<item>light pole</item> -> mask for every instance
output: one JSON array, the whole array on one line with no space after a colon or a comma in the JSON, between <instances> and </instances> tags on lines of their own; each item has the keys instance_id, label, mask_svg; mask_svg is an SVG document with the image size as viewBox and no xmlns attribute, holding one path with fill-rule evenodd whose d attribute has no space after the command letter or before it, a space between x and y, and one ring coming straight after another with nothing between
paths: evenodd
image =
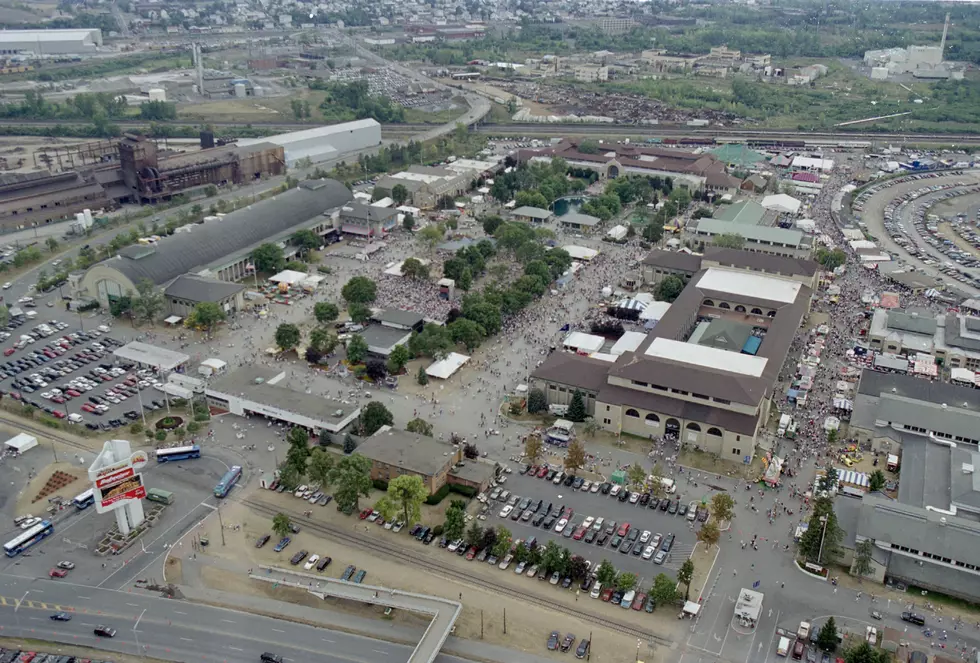
<instances>
[{"instance_id":1,"label":"light pole","mask_svg":"<svg viewBox=\"0 0 980 663\"><path fill-rule=\"evenodd\" d=\"M29 593L29 590L24 592L24 594L16 603L14 612L17 623L18 633L20 630L19 616L18 614L19 608Z\"/></svg>"},{"instance_id":2,"label":"light pole","mask_svg":"<svg viewBox=\"0 0 980 663\"><path fill-rule=\"evenodd\" d=\"M138 382L137 385L137 393L138 401L144 429L148 428L145 416L145 412L141 397L141 389Z\"/></svg>"},{"instance_id":3,"label":"light pole","mask_svg":"<svg viewBox=\"0 0 980 663\"><path fill-rule=\"evenodd\" d=\"M826 531L827 524L830 519L826 516L820 516L820 520L823 524L820 546L818 554L818 558L817 563L820 564L822 558L822 554L824 543Z\"/></svg>"},{"instance_id":4,"label":"light pole","mask_svg":"<svg viewBox=\"0 0 980 663\"><path fill-rule=\"evenodd\" d=\"M143 609L136 621L133 628L134 636L136 645L137 655L143 656L143 653L139 644L138 636L138 632L137 628L142 618L146 611L146 609Z\"/></svg>"}]
</instances>

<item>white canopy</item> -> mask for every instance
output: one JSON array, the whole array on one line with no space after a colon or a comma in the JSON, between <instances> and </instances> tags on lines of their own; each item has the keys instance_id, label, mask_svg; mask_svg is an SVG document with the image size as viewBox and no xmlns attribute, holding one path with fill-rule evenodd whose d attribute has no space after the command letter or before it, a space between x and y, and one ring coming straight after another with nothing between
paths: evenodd
<instances>
[{"instance_id":1,"label":"white canopy","mask_svg":"<svg viewBox=\"0 0 980 663\"><path fill-rule=\"evenodd\" d=\"M269 278L269 280L275 283L285 283L289 285L294 285L303 282L309 275L302 272L291 270L284 270Z\"/></svg>"},{"instance_id":2,"label":"white canopy","mask_svg":"<svg viewBox=\"0 0 980 663\"><path fill-rule=\"evenodd\" d=\"M5 447L19 454L24 452L38 445L38 442L36 437L24 433L20 433L5 442Z\"/></svg>"},{"instance_id":3,"label":"white canopy","mask_svg":"<svg viewBox=\"0 0 980 663\"><path fill-rule=\"evenodd\" d=\"M578 332L570 332L563 342L564 347L590 354L599 351L605 342L604 337Z\"/></svg>"},{"instance_id":4,"label":"white canopy","mask_svg":"<svg viewBox=\"0 0 980 663\"><path fill-rule=\"evenodd\" d=\"M607 232L608 236L615 240L619 240L625 238L628 232L628 230L625 226L621 225L616 225Z\"/></svg>"},{"instance_id":5,"label":"white canopy","mask_svg":"<svg viewBox=\"0 0 980 663\"><path fill-rule=\"evenodd\" d=\"M600 253L596 250L576 245L568 245L561 247L575 260L580 260L589 261L596 257Z\"/></svg>"},{"instance_id":6,"label":"white canopy","mask_svg":"<svg viewBox=\"0 0 980 663\"><path fill-rule=\"evenodd\" d=\"M443 359L435 362L425 369L426 374L432 377L443 379L448 379L466 363L470 360L470 356L463 355L455 352L451 352Z\"/></svg>"},{"instance_id":7,"label":"white canopy","mask_svg":"<svg viewBox=\"0 0 980 663\"><path fill-rule=\"evenodd\" d=\"M765 208L789 214L796 214L799 210L801 206L801 202L787 194L774 194L763 198L761 205Z\"/></svg>"}]
</instances>

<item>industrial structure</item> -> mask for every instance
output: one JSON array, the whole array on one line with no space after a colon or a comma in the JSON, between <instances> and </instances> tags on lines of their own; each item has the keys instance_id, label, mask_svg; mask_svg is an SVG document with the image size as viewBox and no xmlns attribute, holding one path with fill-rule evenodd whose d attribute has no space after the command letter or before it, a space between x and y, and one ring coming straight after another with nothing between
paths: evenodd
<instances>
[{"instance_id":1,"label":"industrial structure","mask_svg":"<svg viewBox=\"0 0 980 663\"><path fill-rule=\"evenodd\" d=\"M4 30L0 31L0 56L25 56L38 57L64 55L95 55L103 43L101 29L44 29Z\"/></svg>"},{"instance_id":2,"label":"industrial structure","mask_svg":"<svg viewBox=\"0 0 980 663\"><path fill-rule=\"evenodd\" d=\"M311 165L334 159L350 153L381 145L381 125L373 118L354 121L283 134L266 138L238 140L239 147L248 147L267 144L283 147L286 165L293 167L300 161L308 159Z\"/></svg>"}]
</instances>

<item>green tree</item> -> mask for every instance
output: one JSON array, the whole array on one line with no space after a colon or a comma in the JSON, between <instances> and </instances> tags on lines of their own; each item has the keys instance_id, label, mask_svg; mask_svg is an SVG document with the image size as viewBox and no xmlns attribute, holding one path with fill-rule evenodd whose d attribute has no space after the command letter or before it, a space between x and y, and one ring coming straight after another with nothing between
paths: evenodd
<instances>
[{"instance_id":1,"label":"green tree","mask_svg":"<svg viewBox=\"0 0 980 663\"><path fill-rule=\"evenodd\" d=\"M720 531L717 524L712 521L704 523L698 531L697 538L708 546L712 546L716 544L720 537Z\"/></svg>"},{"instance_id":2,"label":"green tree","mask_svg":"<svg viewBox=\"0 0 980 663\"><path fill-rule=\"evenodd\" d=\"M525 444L525 457L530 464L537 465L544 452L544 447L540 435L534 434L529 434L526 439Z\"/></svg>"},{"instance_id":3,"label":"green tree","mask_svg":"<svg viewBox=\"0 0 980 663\"><path fill-rule=\"evenodd\" d=\"M279 325L275 333L275 340L277 345L284 353L294 349L299 345L301 338L301 333L299 329L296 325L289 323L284 323Z\"/></svg>"},{"instance_id":4,"label":"green tree","mask_svg":"<svg viewBox=\"0 0 980 663\"><path fill-rule=\"evenodd\" d=\"M543 390L537 388L533 388L528 392L527 407L528 414L536 414L547 410L547 401Z\"/></svg>"},{"instance_id":5,"label":"green tree","mask_svg":"<svg viewBox=\"0 0 980 663\"><path fill-rule=\"evenodd\" d=\"M857 544L855 548L854 561L852 569L852 573L859 576L868 576L872 574L873 570L872 562L873 545L871 541L867 539Z\"/></svg>"},{"instance_id":6,"label":"green tree","mask_svg":"<svg viewBox=\"0 0 980 663\"><path fill-rule=\"evenodd\" d=\"M286 262L283 250L277 244L269 243L265 243L256 248L252 253L251 257L256 270L262 272L272 274L282 271L285 266Z\"/></svg>"},{"instance_id":7,"label":"green tree","mask_svg":"<svg viewBox=\"0 0 980 663\"><path fill-rule=\"evenodd\" d=\"M823 651L831 652L835 650L838 643L837 639L838 635L836 624L833 616L830 616L818 633L817 638L817 644Z\"/></svg>"},{"instance_id":8,"label":"green tree","mask_svg":"<svg viewBox=\"0 0 980 663\"><path fill-rule=\"evenodd\" d=\"M317 447L312 450L307 467L307 474L312 482L319 483L322 487L326 487L329 483L330 474L333 468L335 456L321 448Z\"/></svg>"},{"instance_id":9,"label":"green tree","mask_svg":"<svg viewBox=\"0 0 980 663\"><path fill-rule=\"evenodd\" d=\"M637 581L637 577L635 574L628 572L621 572L616 576L615 583L615 587L620 591L626 592L635 588Z\"/></svg>"},{"instance_id":10,"label":"green tree","mask_svg":"<svg viewBox=\"0 0 980 663\"><path fill-rule=\"evenodd\" d=\"M314 306L314 317L319 324L327 324L331 323L337 319L339 315L339 310L336 304L329 302L317 302Z\"/></svg>"},{"instance_id":11,"label":"green tree","mask_svg":"<svg viewBox=\"0 0 980 663\"><path fill-rule=\"evenodd\" d=\"M821 492L827 492L832 493L836 490L838 477L836 468L829 464L824 469L825 471L823 476L819 477L818 482L818 490Z\"/></svg>"},{"instance_id":12,"label":"green tree","mask_svg":"<svg viewBox=\"0 0 980 663\"><path fill-rule=\"evenodd\" d=\"M401 372L406 364L411 358L409 351L404 345L396 345L390 354L387 362L389 374L397 374Z\"/></svg>"},{"instance_id":13,"label":"green tree","mask_svg":"<svg viewBox=\"0 0 980 663\"><path fill-rule=\"evenodd\" d=\"M745 237L736 233L726 233L712 238L711 243L715 246L724 248L739 249L743 249L745 242Z\"/></svg>"},{"instance_id":14,"label":"green tree","mask_svg":"<svg viewBox=\"0 0 980 663\"><path fill-rule=\"evenodd\" d=\"M509 551L512 541L512 535L509 529L503 526L498 526L496 530L496 540L491 552L500 559Z\"/></svg>"},{"instance_id":15,"label":"green tree","mask_svg":"<svg viewBox=\"0 0 980 663\"><path fill-rule=\"evenodd\" d=\"M574 392L566 413L565 418L573 422L584 422L586 418L587 414L582 394L577 388Z\"/></svg>"},{"instance_id":16,"label":"green tree","mask_svg":"<svg viewBox=\"0 0 980 663\"><path fill-rule=\"evenodd\" d=\"M355 276L348 281L343 287L341 293L343 298L348 304L353 303L357 303L366 304L375 301L377 294L377 287L374 281L364 276Z\"/></svg>"},{"instance_id":17,"label":"green tree","mask_svg":"<svg viewBox=\"0 0 980 663\"><path fill-rule=\"evenodd\" d=\"M614 566L607 560L603 559L596 572L596 578L597 582L601 583L603 587L610 587L615 580L617 572Z\"/></svg>"},{"instance_id":18,"label":"green tree","mask_svg":"<svg viewBox=\"0 0 980 663\"><path fill-rule=\"evenodd\" d=\"M346 350L347 361L352 365L361 363L365 357L368 351L368 347L367 343L363 337L359 335L354 335L348 343Z\"/></svg>"},{"instance_id":19,"label":"green tree","mask_svg":"<svg viewBox=\"0 0 980 663\"><path fill-rule=\"evenodd\" d=\"M50 252L53 253L58 249L58 244L57 240L53 237L48 237L45 241L45 243Z\"/></svg>"},{"instance_id":20,"label":"green tree","mask_svg":"<svg viewBox=\"0 0 980 663\"><path fill-rule=\"evenodd\" d=\"M288 536L291 531L291 521L288 515L281 512L273 516L272 526L272 530L278 537L282 538Z\"/></svg>"},{"instance_id":21,"label":"green tree","mask_svg":"<svg viewBox=\"0 0 980 663\"><path fill-rule=\"evenodd\" d=\"M562 548L559 543L553 540L549 540L544 549L542 556L542 562L547 572L550 573L557 571L561 572L560 568L562 556Z\"/></svg>"},{"instance_id":22,"label":"green tree","mask_svg":"<svg viewBox=\"0 0 980 663\"><path fill-rule=\"evenodd\" d=\"M373 484L370 475L371 461L358 453L353 453L350 455L341 457L334 466L330 475L330 483L333 487L334 498L339 508L343 510L357 510L359 506L359 497L368 495Z\"/></svg>"},{"instance_id":23,"label":"green tree","mask_svg":"<svg viewBox=\"0 0 980 663\"><path fill-rule=\"evenodd\" d=\"M425 485L421 476L408 474L402 474L389 481L387 493L389 498L402 512L404 522L418 522L421 518L421 506L429 495L428 489Z\"/></svg>"},{"instance_id":24,"label":"green tree","mask_svg":"<svg viewBox=\"0 0 980 663\"><path fill-rule=\"evenodd\" d=\"M598 154L600 147L597 141L591 139L581 140L578 146L578 152L585 154Z\"/></svg>"},{"instance_id":25,"label":"green tree","mask_svg":"<svg viewBox=\"0 0 980 663\"><path fill-rule=\"evenodd\" d=\"M657 300L671 302L675 301L684 288L684 283L678 276L668 275L657 284L654 294Z\"/></svg>"},{"instance_id":26,"label":"green tree","mask_svg":"<svg viewBox=\"0 0 980 663\"><path fill-rule=\"evenodd\" d=\"M647 476L646 470L637 462L630 466L627 470L627 478L630 485L638 487L643 485Z\"/></svg>"},{"instance_id":27,"label":"green tree","mask_svg":"<svg viewBox=\"0 0 980 663\"><path fill-rule=\"evenodd\" d=\"M295 232L290 240L295 246L299 247L299 252L304 255L311 251L319 248L322 244L322 240L316 233L309 229L302 229Z\"/></svg>"},{"instance_id":28,"label":"green tree","mask_svg":"<svg viewBox=\"0 0 980 663\"><path fill-rule=\"evenodd\" d=\"M361 435L365 437L372 435L384 425L392 426L394 422L392 413L387 409L385 405L377 401L371 401L364 409L360 417L360 421Z\"/></svg>"},{"instance_id":29,"label":"green tree","mask_svg":"<svg viewBox=\"0 0 980 663\"><path fill-rule=\"evenodd\" d=\"M884 489L887 482L886 477L880 469L875 469L869 476L869 488L871 492L878 492Z\"/></svg>"},{"instance_id":30,"label":"green tree","mask_svg":"<svg viewBox=\"0 0 980 663\"><path fill-rule=\"evenodd\" d=\"M654 579L654 583L649 592L649 596L653 597L657 605L669 605L675 602L679 597L676 587L676 582L663 573L659 573Z\"/></svg>"},{"instance_id":31,"label":"green tree","mask_svg":"<svg viewBox=\"0 0 980 663\"><path fill-rule=\"evenodd\" d=\"M343 445L343 450L344 454L351 454L356 450L357 444L352 435L348 434L345 434Z\"/></svg>"},{"instance_id":32,"label":"green tree","mask_svg":"<svg viewBox=\"0 0 980 663\"><path fill-rule=\"evenodd\" d=\"M574 474L585 465L586 458L586 454L584 446L580 440L576 439L572 439L567 448L564 463L565 469L570 473Z\"/></svg>"},{"instance_id":33,"label":"green tree","mask_svg":"<svg viewBox=\"0 0 980 663\"><path fill-rule=\"evenodd\" d=\"M196 328L206 332L212 331L216 325L226 319L226 315L224 311L217 303L211 302L199 302L195 306L185 320L185 326L192 328Z\"/></svg>"},{"instance_id":34,"label":"green tree","mask_svg":"<svg viewBox=\"0 0 980 663\"><path fill-rule=\"evenodd\" d=\"M387 522L393 520L398 512L398 505L391 499L390 495L387 494L378 499L374 506L374 510L378 511L380 519Z\"/></svg>"},{"instance_id":35,"label":"green tree","mask_svg":"<svg viewBox=\"0 0 980 663\"><path fill-rule=\"evenodd\" d=\"M733 515L734 501L731 495L725 492L721 492L714 495L711 500L711 512L717 521L730 521Z\"/></svg>"},{"instance_id":36,"label":"green tree","mask_svg":"<svg viewBox=\"0 0 980 663\"><path fill-rule=\"evenodd\" d=\"M814 260L820 264L826 271L832 271L846 262L846 253L840 248L828 249L821 247L814 252Z\"/></svg>"},{"instance_id":37,"label":"green tree","mask_svg":"<svg viewBox=\"0 0 980 663\"><path fill-rule=\"evenodd\" d=\"M685 585L685 600L689 600L690 589L690 585L693 579L695 567L693 562L690 558L685 560L678 572L677 577L678 581Z\"/></svg>"},{"instance_id":38,"label":"green tree","mask_svg":"<svg viewBox=\"0 0 980 663\"><path fill-rule=\"evenodd\" d=\"M471 352L479 346L485 335L485 331L480 325L473 321L466 318L459 318L447 325L453 342L463 344L467 351Z\"/></svg>"},{"instance_id":39,"label":"green tree","mask_svg":"<svg viewBox=\"0 0 980 663\"><path fill-rule=\"evenodd\" d=\"M416 378L417 383L421 386L424 386L428 384L428 376L425 371L424 367L420 366Z\"/></svg>"},{"instance_id":40,"label":"green tree","mask_svg":"<svg viewBox=\"0 0 980 663\"><path fill-rule=\"evenodd\" d=\"M409 213L405 213L402 222L402 226L405 230L410 232L415 228L416 222L413 214Z\"/></svg>"},{"instance_id":41,"label":"green tree","mask_svg":"<svg viewBox=\"0 0 980 663\"><path fill-rule=\"evenodd\" d=\"M404 205L409 196L409 193L406 187L402 184L396 184L391 190L391 197L398 206Z\"/></svg>"},{"instance_id":42,"label":"green tree","mask_svg":"<svg viewBox=\"0 0 980 663\"><path fill-rule=\"evenodd\" d=\"M464 540L467 546L479 546L483 540L484 536L484 530L475 519L466 530Z\"/></svg>"},{"instance_id":43,"label":"green tree","mask_svg":"<svg viewBox=\"0 0 980 663\"><path fill-rule=\"evenodd\" d=\"M503 224L503 220L500 216L494 215L488 215L481 218L481 224L484 230L487 235L493 235L496 230Z\"/></svg>"},{"instance_id":44,"label":"green tree","mask_svg":"<svg viewBox=\"0 0 980 663\"><path fill-rule=\"evenodd\" d=\"M421 418L413 418L406 426L406 431L429 437L433 437L433 425Z\"/></svg>"},{"instance_id":45,"label":"green tree","mask_svg":"<svg viewBox=\"0 0 980 663\"><path fill-rule=\"evenodd\" d=\"M132 309L133 316L136 321L148 321L152 323L163 310L166 304L162 290L158 289L151 280L144 278L137 283L137 297L133 300Z\"/></svg>"},{"instance_id":46,"label":"green tree","mask_svg":"<svg viewBox=\"0 0 980 663\"><path fill-rule=\"evenodd\" d=\"M653 244L660 242L663 236L664 232L662 223L656 221L652 221L643 226L642 235L643 239Z\"/></svg>"},{"instance_id":47,"label":"green tree","mask_svg":"<svg viewBox=\"0 0 980 663\"><path fill-rule=\"evenodd\" d=\"M449 541L454 541L462 537L465 525L465 513L464 509L450 507L447 511L444 526L444 534Z\"/></svg>"},{"instance_id":48,"label":"green tree","mask_svg":"<svg viewBox=\"0 0 980 663\"><path fill-rule=\"evenodd\" d=\"M412 279L424 281L429 279L430 275L429 267L416 258L410 257L403 262L402 269L403 275Z\"/></svg>"},{"instance_id":49,"label":"green tree","mask_svg":"<svg viewBox=\"0 0 980 663\"><path fill-rule=\"evenodd\" d=\"M445 236L445 229L440 225L434 224L430 224L421 229L417 234L418 239L426 245L427 245L430 250L437 244L443 240Z\"/></svg>"},{"instance_id":50,"label":"green tree","mask_svg":"<svg viewBox=\"0 0 980 663\"><path fill-rule=\"evenodd\" d=\"M807 530L801 538L798 547L799 552L809 561L818 564L825 564L837 558L840 553L839 545L843 538L844 533L838 524L831 499L827 497L818 497L813 503L813 509Z\"/></svg>"},{"instance_id":51,"label":"green tree","mask_svg":"<svg viewBox=\"0 0 980 663\"><path fill-rule=\"evenodd\" d=\"M316 327L310 331L309 338L309 345L321 354L328 354L334 350L338 341L337 337L328 329L324 327Z\"/></svg>"},{"instance_id":52,"label":"green tree","mask_svg":"<svg viewBox=\"0 0 980 663\"><path fill-rule=\"evenodd\" d=\"M352 321L358 324L365 324L371 317L372 313L370 308L365 304L357 302L353 302L348 305L348 313Z\"/></svg>"}]
</instances>

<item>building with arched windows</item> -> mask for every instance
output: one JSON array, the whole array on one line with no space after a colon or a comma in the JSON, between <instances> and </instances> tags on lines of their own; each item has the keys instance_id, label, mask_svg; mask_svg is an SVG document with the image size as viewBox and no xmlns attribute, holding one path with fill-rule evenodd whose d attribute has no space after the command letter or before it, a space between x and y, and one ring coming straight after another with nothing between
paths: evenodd
<instances>
[{"instance_id":1,"label":"building with arched windows","mask_svg":"<svg viewBox=\"0 0 980 663\"><path fill-rule=\"evenodd\" d=\"M754 258L738 256L746 252L729 251L710 260L705 256L701 269L692 275L679 297L640 344L610 363L567 352L554 352L531 374L532 386L543 390L549 403L567 404L576 390L582 392L587 409L601 427L612 432L646 438L668 437L731 461L743 462L755 455L756 437L768 418L778 376L796 333L809 310L817 268L810 263L791 258L765 257L767 272L747 268Z\"/></svg>"}]
</instances>

